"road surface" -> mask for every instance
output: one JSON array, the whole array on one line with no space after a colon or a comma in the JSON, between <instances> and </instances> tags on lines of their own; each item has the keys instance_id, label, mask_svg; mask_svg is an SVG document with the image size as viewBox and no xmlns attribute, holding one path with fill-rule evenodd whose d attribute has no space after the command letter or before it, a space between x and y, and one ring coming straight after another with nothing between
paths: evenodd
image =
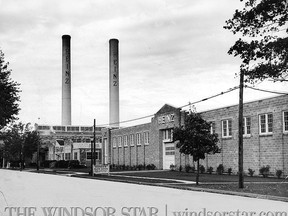
<instances>
[{"instance_id":1,"label":"road surface","mask_svg":"<svg viewBox=\"0 0 288 216\"><path fill-rule=\"evenodd\" d=\"M235 196L210 193L180 190L161 187L140 185L80 178L56 175L43 174L0 169L0 216L97 216L102 215L148 216L152 215L165 216L253 216L288 216L288 202L283 202Z\"/></svg>"}]
</instances>

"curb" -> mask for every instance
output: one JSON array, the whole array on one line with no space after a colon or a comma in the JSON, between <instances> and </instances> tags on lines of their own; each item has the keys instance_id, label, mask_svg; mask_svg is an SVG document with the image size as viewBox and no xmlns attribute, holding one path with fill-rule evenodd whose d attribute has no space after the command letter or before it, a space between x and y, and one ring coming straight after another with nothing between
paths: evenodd
<instances>
[{"instance_id":1,"label":"curb","mask_svg":"<svg viewBox=\"0 0 288 216\"><path fill-rule=\"evenodd\" d=\"M197 187L184 187L186 186L181 187L174 185L169 184L169 183L166 185L162 183L139 182L132 181L119 179L111 179L103 177L99 178L90 176L72 175L71 176L71 177L84 178L96 180L100 180L125 183L143 185L153 186L160 187L164 187L168 188L193 191L200 192L205 192L221 194L226 195L230 195L246 197L253 198L263 199L277 201L288 202L288 198L284 197L267 195L249 193L243 192L229 191L225 191L221 190Z\"/></svg>"}]
</instances>

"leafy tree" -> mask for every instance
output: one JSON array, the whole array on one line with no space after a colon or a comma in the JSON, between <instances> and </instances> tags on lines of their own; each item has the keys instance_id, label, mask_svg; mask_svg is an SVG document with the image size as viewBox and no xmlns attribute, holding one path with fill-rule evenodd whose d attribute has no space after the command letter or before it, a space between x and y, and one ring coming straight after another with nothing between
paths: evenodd
<instances>
[{"instance_id":1,"label":"leafy tree","mask_svg":"<svg viewBox=\"0 0 288 216\"><path fill-rule=\"evenodd\" d=\"M246 75L246 81L252 82L269 78L282 81L287 80L288 72L288 39L287 35L288 31L287 25L288 17L288 0L245 0L245 7L241 10L236 10L232 18L226 21L224 28L230 30L235 34L239 33L243 38L239 38L232 47L228 51L229 55L239 56L242 61L239 71Z\"/></svg>"},{"instance_id":2,"label":"leafy tree","mask_svg":"<svg viewBox=\"0 0 288 216\"><path fill-rule=\"evenodd\" d=\"M178 141L176 145L180 152L186 155L191 155L196 163L197 161L197 168L196 183L198 186L199 178L199 159L205 159L205 154L212 154L219 153L220 150L217 144L218 142L218 134L211 134L210 130L211 124L203 119L200 114L195 113L191 112L193 113L188 114L186 118L185 117L185 122L184 126L174 128L173 137L173 141Z\"/></svg>"},{"instance_id":3,"label":"leafy tree","mask_svg":"<svg viewBox=\"0 0 288 216\"><path fill-rule=\"evenodd\" d=\"M25 133L24 146L23 150L25 157L25 158L32 159L33 154L37 151L37 146L40 145L41 139L37 131L28 131L26 132Z\"/></svg>"},{"instance_id":4,"label":"leafy tree","mask_svg":"<svg viewBox=\"0 0 288 216\"><path fill-rule=\"evenodd\" d=\"M4 146L3 150L4 152L4 158L9 161L13 160L14 161L20 161L21 159L22 146L23 142L22 135L21 133L23 129L24 125L20 123L19 124L15 124L11 125L6 128L4 134L3 132Z\"/></svg>"},{"instance_id":5,"label":"leafy tree","mask_svg":"<svg viewBox=\"0 0 288 216\"><path fill-rule=\"evenodd\" d=\"M39 134L35 131L30 129L29 127L30 123L25 125L21 123L17 123L19 124L14 124L7 127L5 132L3 133L4 143L3 150L4 154L4 158L9 161L16 161L18 160L23 162L27 159L32 159L33 154L37 151L37 146L40 145L41 140Z\"/></svg>"},{"instance_id":6,"label":"leafy tree","mask_svg":"<svg viewBox=\"0 0 288 216\"><path fill-rule=\"evenodd\" d=\"M16 116L20 110L18 102L20 101L19 92L20 92L19 88L19 84L11 79L10 77L12 69L8 69L8 67L9 63L4 61L4 54L0 49L0 129L12 121L16 119Z\"/></svg>"}]
</instances>

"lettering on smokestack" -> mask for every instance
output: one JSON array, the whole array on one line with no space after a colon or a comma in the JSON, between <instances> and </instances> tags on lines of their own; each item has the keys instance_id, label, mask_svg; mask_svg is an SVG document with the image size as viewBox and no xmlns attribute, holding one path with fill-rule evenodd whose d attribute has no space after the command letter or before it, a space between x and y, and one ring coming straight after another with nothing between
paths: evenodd
<instances>
[{"instance_id":1,"label":"lettering on smokestack","mask_svg":"<svg viewBox=\"0 0 288 216\"><path fill-rule=\"evenodd\" d=\"M119 127L119 58L118 47L119 41L116 39L110 39L109 42L109 123L111 127Z\"/></svg>"},{"instance_id":2,"label":"lettering on smokestack","mask_svg":"<svg viewBox=\"0 0 288 216\"><path fill-rule=\"evenodd\" d=\"M62 38L62 125L71 125L71 56L70 43L71 37L68 35L63 35Z\"/></svg>"}]
</instances>

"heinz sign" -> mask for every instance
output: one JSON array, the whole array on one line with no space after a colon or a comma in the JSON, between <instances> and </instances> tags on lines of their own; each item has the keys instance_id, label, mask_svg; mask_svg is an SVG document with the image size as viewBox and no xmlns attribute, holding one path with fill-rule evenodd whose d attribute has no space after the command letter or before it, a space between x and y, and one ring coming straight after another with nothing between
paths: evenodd
<instances>
[{"instance_id":1,"label":"heinz sign","mask_svg":"<svg viewBox=\"0 0 288 216\"><path fill-rule=\"evenodd\" d=\"M159 117L158 118L158 124L165 124L169 123L174 122L174 113L171 114L163 115Z\"/></svg>"}]
</instances>

